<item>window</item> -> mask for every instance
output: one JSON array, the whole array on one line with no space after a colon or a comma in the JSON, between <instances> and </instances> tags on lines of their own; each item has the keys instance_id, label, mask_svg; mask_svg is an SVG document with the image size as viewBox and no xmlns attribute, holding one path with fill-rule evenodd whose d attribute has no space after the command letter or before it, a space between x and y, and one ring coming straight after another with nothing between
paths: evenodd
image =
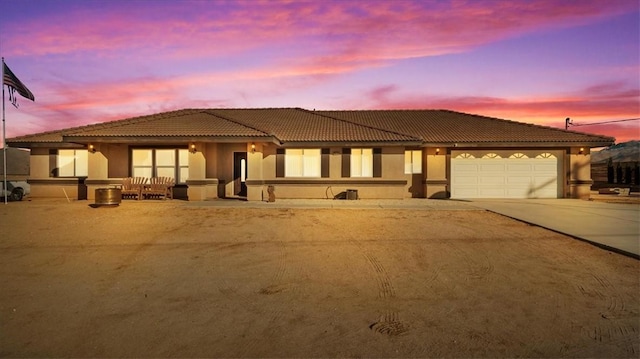
<instances>
[{"instance_id":1,"label":"window","mask_svg":"<svg viewBox=\"0 0 640 359\"><path fill-rule=\"evenodd\" d=\"M57 161L58 177L88 177L88 150L66 150L60 149L58 152Z\"/></svg>"},{"instance_id":2,"label":"window","mask_svg":"<svg viewBox=\"0 0 640 359\"><path fill-rule=\"evenodd\" d=\"M373 149L363 149L355 148L351 149L350 170L350 177L373 177Z\"/></svg>"},{"instance_id":3,"label":"window","mask_svg":"<svg viewBox=\"0 0 640 359\"><path fill-rule=\"evenodd\" d=\"M498 154L494 153L487 153L489 154L485 154L482 158L487 158L491 159L496 158L501 158Z\"/></svg>"},{"instance_id":4,"label":"window","mask_svg":"<svg viewBox=\"0 0 640 359\"><path fill-rule=\"evenodd\" d=\"M517 159L524 159L528 158L528 156L522 153L514 153L508 158Z\"/></svg>"},{"instance_id":5,"label":"window","mask_svg":"<svg viewBox=\"0 0 640 359\"><path fill-rule=\"evenodd\" d=\"M469 153L462 153L455 157L457 159L471 159L475 158L474 156Z\"/></svg>"},{"instance_id":6,"label":"window","mask_svg":"<svg viewBox=\"0 0 640 359\"><path fill-rule=\"evenodd\" d=\"M285 177L321 177L321 149L285 149Z\"/></svg>"},{"instance_id":7,"label":"window","mask_svg":"<svg viewBox=\"0 0 640 359\"><path fill-rule=\"evenodd\" d=\"M354 177L382 177L382 148L364 149L355 148L357 149L343 148L342 151L342 162L341 175L343 178Z\"/></svg>"},{"instance_id":8,"label":"window","mask_svg":"<svg viewBox=\"0 0 640 359\"><path fill-rule=\"evenodd\" d=\"M188 178L189 173L188 156L188 149L132 149L132 177L170 177L175 179L177 183L185 183Z\"/></svg>"},{"instance_id":9,"label":"window","mask_svg":"<svg viewBox=\"0 0 640 359\"><path fill-rule=\"evenodd\" d=\"M405 174L418 174L422 173L422 150L405 150Z\"/></svg>"}]
</instances>

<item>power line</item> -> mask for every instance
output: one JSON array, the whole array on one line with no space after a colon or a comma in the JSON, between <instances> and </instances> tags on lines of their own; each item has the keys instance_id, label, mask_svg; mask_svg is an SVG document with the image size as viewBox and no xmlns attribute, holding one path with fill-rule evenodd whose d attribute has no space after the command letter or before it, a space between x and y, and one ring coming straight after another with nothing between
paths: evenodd
<instances>
[{"instance_id":1,"label":"power line","mask_svg":"<svg viewBox=\"0 0 640 359\"><path fill-rule=\"evenodd\" d=\"M614 120L599 122L590 123L582 124L574 124L570 118L566 118L565 123L565 129L568 129L569 126L584 126L595 125L613 123L621 122L634 121L640 120L640 118L634 118L626 119Z\"/></svg>"}]
</instances>

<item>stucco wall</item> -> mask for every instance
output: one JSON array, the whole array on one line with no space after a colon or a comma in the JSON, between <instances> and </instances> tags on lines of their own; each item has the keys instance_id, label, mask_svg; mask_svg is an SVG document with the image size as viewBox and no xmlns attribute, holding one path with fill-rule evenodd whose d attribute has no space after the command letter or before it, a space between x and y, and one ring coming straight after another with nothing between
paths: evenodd
<instances>
[{"instance_id":1,"label":"stucco wall","mask_svg":"<svg viewBox=\"0 0 640 359\"><path fill-rule=\"evenodd\" d=\"M261 200L266 198L268 185L274 186L277 198L324 198L331 197L349 189L357 190L360 198L404 198L408 189L407 180L404 173L404 147L382 147L381 170L382 178L342 178L342 147L329 147L329 178L276 178L276 166L277 146L257 144L255 153L249 155L248 185L249 189L248 200ZM261 172L256 175L256 171Z\"/></svg>"}]
</instances>

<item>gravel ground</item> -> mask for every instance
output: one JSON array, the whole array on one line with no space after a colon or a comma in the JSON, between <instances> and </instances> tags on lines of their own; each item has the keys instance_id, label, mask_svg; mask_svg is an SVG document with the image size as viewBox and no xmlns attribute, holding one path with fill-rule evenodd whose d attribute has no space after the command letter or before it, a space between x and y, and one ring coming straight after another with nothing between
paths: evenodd
<instances>
[{"instance_id":1,"label":"gravel ground","mask_svg":"<svg viewBox=\"0 0 640 359\"><path fill-rule=\"evenodd\" d=\"M114 208L91 208L87 202L35 200L0 206L0 357L626 357L637 358L640 353L640 262L543 229L450 201L426 201L404 208L389 204L344 208L286 208L286 200L270 204L223 206L214 203L170 201L126 201Z\"/></svg>"}]
</instances>

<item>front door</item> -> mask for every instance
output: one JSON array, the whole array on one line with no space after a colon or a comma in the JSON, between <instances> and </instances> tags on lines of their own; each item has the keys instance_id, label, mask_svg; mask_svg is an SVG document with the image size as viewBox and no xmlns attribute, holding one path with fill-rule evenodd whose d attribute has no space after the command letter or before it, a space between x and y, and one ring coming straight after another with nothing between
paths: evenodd
<instances>
[{"instance_id":1,"label":"front door","mask_svg":"<svg viewBox=\"0 0 640 359\"><path fill-rule=\"evenodd\" d=\"M234 195L246 197L247 193L246 181L247 173L247 152L234 152L234 174L233 172L234 180Z\"/></svg>"}]
</instances>

